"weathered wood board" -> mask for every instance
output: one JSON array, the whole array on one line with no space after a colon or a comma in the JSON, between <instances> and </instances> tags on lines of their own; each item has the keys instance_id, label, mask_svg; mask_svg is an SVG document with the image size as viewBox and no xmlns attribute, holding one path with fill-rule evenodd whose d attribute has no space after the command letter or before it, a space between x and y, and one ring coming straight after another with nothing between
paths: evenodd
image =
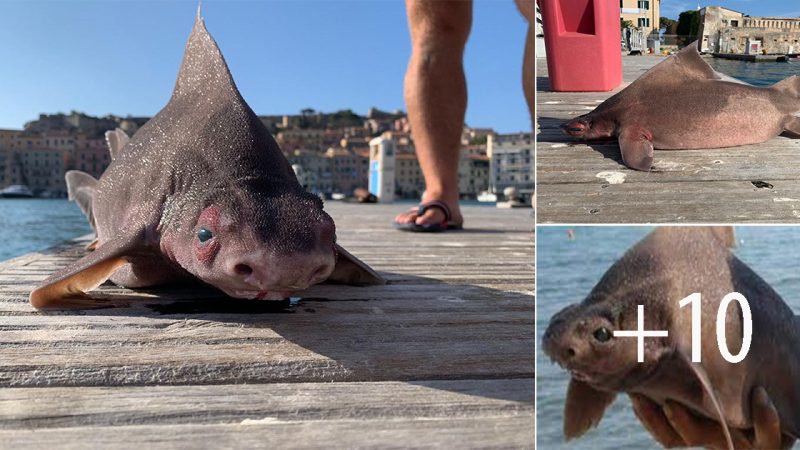
<instances>
[{"instance_id":1,"label":"weathered wood board","mask_svg":"<svg viewBox=\"0 0 800 450\"><path fill-rule=\"evenodd\" d=\"M391 229L391 220L403 205L356 205L333 203L328 206L337 224L339 242L386 276L390 284L376 287L318 286L300 294L297 302L234 301L200 285L133 291L106 284L97 291L114 308L67 312L39 312L28 306L27 293L44 277L83 254L85 239L0 263L0 442L9 448L159 447L327 447L472 447L534 448L534 252L532 211L466 207L466 231L441 234L406 234Z\"/></svg>"},{"instance_id":2,"label":"weathered wood board","mask_svg":"<svg viewBox=\"0 0 800 450\"><path fill-rule=\"evenodd\" d=\"M537 60L537 209L539 223L721 223L769 222L794 223L800 219L800 141L780 136L762 144L720 149L667 151L656 150L654 171L648 173L631 170L622 164L617 142L589 143L573 140L559 131L558 126L565 121L588 112L661 60L661 56L625 56L623 60L624 85L610 93L562 93L549 91L545 59Z\"/></svg>"}]
</instances>

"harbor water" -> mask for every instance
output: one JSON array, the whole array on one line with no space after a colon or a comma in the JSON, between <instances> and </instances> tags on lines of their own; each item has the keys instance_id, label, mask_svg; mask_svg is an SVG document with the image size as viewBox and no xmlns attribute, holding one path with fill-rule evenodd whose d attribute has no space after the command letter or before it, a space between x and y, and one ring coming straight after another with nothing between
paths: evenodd
<instances>
[{"instance_id":1,"label":"harbor water","mask_svg":"<svg viewBox=\"0 0 800 450\"><path fill-rule=\"evenodd\" d=\"M69 239L84 235L92 231L86 219L76 204L63 199L0 199L0 262L32 251L41 250Z\"/></svg>"},{"instance_id":2,"label":"harbor water","mask_svg":"<svg viewBox=\"0 0 800 450\"><path fill-rule=\"evenodd\" d=\"M92 232L86 219L76 204L63 199L0 199L0 237L3 243L0 247L0 262L32 251L41 250L69 239L75 238ZM404 199L396 201L398 213L416 205L417 201ZM494 207L496 203L484 203L473 200L461 201L461 205L472 205ZM387 224L394 216L386 216Z\"/></svg>"},{"instance_id":3,"label":"harbor water","mask_svg":"<svg viewBox=\"0 0 800 450\"><path fill-rule=\"evenodd\" d=\"M628 449L657 448L656 444L644 430L634 415L627 396L619 395L604 416L598 427L580 438L565 443L562 433L563 410L569 374L548 359L541 349L541 337L553 315L567 305L582 301L608 268L628 249L654 228L651 227L537 227L537 352L537 447L549 449ZM734 253L770 284L796 313L800 313L800 272L796 271L800 263L800 227L736 227L737 248ZM569 229L574 232L574 240L568 236Z\"/></svg>"},{"instance_id":4,"label":"harbor water","mask_svg":"<svg viewBox=\"0 0 800 450\"><path fill-rule=\"evenodd\" d=\"M729 60L717 58L704 58L714 70L736 78L756 86L763 86L770 85L789 77L793 75L800 75L800 59L790 59L789 62L754 62L734 60Z\"/></svg>"}]
</instances>

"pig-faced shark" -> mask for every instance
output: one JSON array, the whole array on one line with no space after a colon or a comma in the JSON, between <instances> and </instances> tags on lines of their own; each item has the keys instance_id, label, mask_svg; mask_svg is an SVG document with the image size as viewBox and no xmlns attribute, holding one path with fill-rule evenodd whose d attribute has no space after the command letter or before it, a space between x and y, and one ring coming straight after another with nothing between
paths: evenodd
<instances>
[{"instance_id":1,"label":"pig-faced shark","mask_svg":"<svg viewBox=\"0 0 800 450\"><path fill-rule=\"evenodd\" d=\"M547 356L572 373L565 406L564 431L567 438L580 436L598 423L618 392L639 394L660 405L668 401L681 404L700 415L721 423L731 446L730 430L753 430L751 394L757 387L764 387L780 416L780 430L790 440L800 437L800 323L792 311L771 287L728 249L734 242L733 230L725 227L664 227L656 230L633 247L611 267L583 301L566 307L552 318L543 338L543 346ZM725 359L719 349L717 332L724 332L730 353L736 354L742 349L745 333L744 314L738 302L729 305L722 330L717 331L717 317L721 300L731 292L739 292L748 300L752 326L752 339L749 351L741 362L735 363ZM613 331L638 329L638 305L643 305L645 330L668 330L668 336L646 338L643 362L637 362L637 339L615 336ZM700 332L701 362L691 362L693 326L691 307L680 308L680 300L693 293L701 293Z\"/></svg>"},{"instance_id":2,"label":"pig-faced shark","mask_svg":"<svg viewBox=\"0 0 800 450\"><path fill-rule=\"evenodd\" d=\"M582 139L618 138L624 165L637 170L649 171L653 163L654 149L696 149L730 147L764 142L783 133L789 137L800 138L800 117L793 115L800 112L800 76L791 76L769 87L757 87L731 79L716 72L702 59L697 50L697 44L693 43L655 66L624 89L602 103L591 112L567 122L561 126L563 133Z\"/></svg>"},{"instance_id":3,"label":"pig-faced shark","mask_svg":"<svg viewBox=\"0 0 800 450\"><path fill-rule=\"evenodd\" d=\"M70 198L78 202L98 234L94 252L49 277L29 295L35 308L80 307L96 303L84 294L109 279L124 287L145 287L191 278L210 284L232 297L254 299L282 299L297 291L324 281L357 284L381 284L385 282L377 273L336 244L334 223L319 198L305 191L272 136L240 95L219 48L207 30L199 11L187 45L174 90L168 104L129 139L120 129L106 134L113 160L98 181L83 172L71 171L66 176Z\"/></svg>"}]
</instances>

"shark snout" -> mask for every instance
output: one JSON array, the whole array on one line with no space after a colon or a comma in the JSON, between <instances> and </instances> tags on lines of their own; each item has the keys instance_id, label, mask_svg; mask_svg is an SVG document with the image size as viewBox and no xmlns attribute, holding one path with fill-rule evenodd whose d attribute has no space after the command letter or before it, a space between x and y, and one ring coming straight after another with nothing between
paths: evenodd
<instances>
[{"instance_id":1,"label":"shark snout","mask_svg":"<svg viewBox=\"0 0 800 450\"><path fill-rule=\"evenodd\" d=\"M289 255L278 258L263 251L253 252L243 255L229 265L227 269L229 276L240 281L254 291L295 291L305 289L312 285L317 284L327 279L333 271L335 263L335 256L332 250L328 252L314 252Z\"/></svg>"},{"instance_id":2,"label":"shark snout","mask_svg":"<svg viewBox=\"0 0 800 450\"><path fill-rule=\"evenodd\" d=\"M543 336L543 340L542 345L545 352L549 357L560 364L564 364L576 358L581 352L580 346L570 337L573 336L571 323L574 315L578 310L578 305L570 305L554 315Z\"/></svg>"}]
</instances>

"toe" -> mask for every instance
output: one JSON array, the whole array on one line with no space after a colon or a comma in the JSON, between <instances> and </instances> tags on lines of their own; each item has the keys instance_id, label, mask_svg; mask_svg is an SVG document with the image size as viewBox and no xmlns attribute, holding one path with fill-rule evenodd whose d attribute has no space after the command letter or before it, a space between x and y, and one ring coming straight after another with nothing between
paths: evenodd
<instances>
[{"instance_id":1,"label":"toe","mask_svg":"<svg viewBox=\"0 0 800 450\"><path fill-rule=\"evenodd\" d=\"M417 214L413 211L403 213L399 214L395 217L395 222L399 224L405 224L414 222L417 218Z\"/></svg>"},{"instance_id":2,"label":"toe","mask_svg":"<svg viewBox=\"0 0 800 450\"><path fill-rule=\"evenodd\" d=\"M428 208L422 216L416 217L415 224L422 225L426 225L437 224L442 223L445 219L444 212L437 208Z\"/></svg>"}]
</instances>

